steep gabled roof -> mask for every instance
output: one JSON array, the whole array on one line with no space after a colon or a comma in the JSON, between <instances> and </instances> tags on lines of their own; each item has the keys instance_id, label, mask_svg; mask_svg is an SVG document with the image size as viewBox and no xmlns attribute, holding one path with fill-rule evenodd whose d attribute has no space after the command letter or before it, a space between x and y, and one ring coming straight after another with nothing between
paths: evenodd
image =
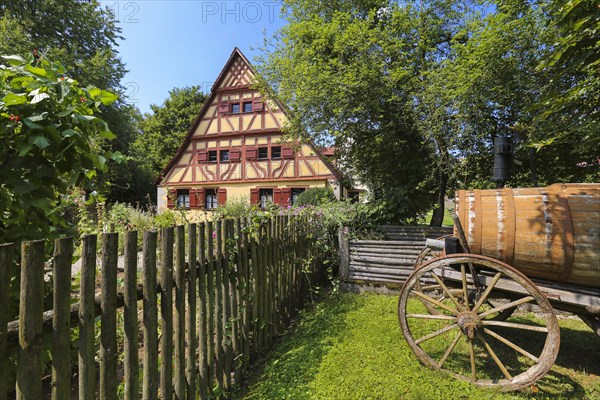
<instances>
[{"instance_id":1,"label":"steep gabled roof","mask_svg":"<svg viewBox=\"0 0 600 400\"><path fill-rule=\"evenodd\" d=\"M217 95L218 89L221 85L227 74L233 65L237 57L241 58L243 62L247 65L254 75L259 75L250 62L240 50L236 46L219 74L212 87L209 95L204 102L199 112L190 127L185 137L178 150L161 173L156 179L154 184L159 185L168 172L174 165L188 146L193 135L205 114ZM322 153L312 140L304 143L309 146L337 179L341 179L342 175L339 171ZM290 111L277 97L273 90L269 87L269 99L277 104L287 118L291 115Z\"/></svg>"}]
</instances>

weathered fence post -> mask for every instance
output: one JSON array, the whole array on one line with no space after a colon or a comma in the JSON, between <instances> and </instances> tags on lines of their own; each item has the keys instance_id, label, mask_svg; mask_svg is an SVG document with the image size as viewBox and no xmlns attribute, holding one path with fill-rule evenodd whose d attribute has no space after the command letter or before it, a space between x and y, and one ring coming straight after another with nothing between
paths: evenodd
<instances>
[{"instance_id":1,"label":"weathered fence post","mask_svg":"<svg viewBox=\"0 0 600 400\"><path fill-rule=\"evenodd\" d=\"M117 349L116 324L117 269L118 253L118 233L104 233L102 243L102 263L101 286L101 325L100 348L100 399L105 399L109 400L117 398Z\"/></svg>"},{"instance_id":2,"label":"weathered fence post","mask_svg":"<svg viewBox=\"0 0 600 400\"><path fill-rule=\"evenodd\" d=\"M52 400L66 399L70 397L71 367L70 350L70 310L71 288L71 266L73 251L73 238L67 238L65 239L56 239L55 244L53 258L53 320L52 331L53 335L52 342Z\"/></svg>"},{"instance_id":3,"label":"weathered fence post","mask_svg":"<svg viewBox=\"0 0 600 400\"><path fill-rule=\"evenodd\" d=\"M198 348L199 368L199 374L198 391L201 399L205 399L207 395L208 378L209 372L210 352L208 352L208 341L212 339L208 327L208 323L207 316L209 312L208 303L208 297L206 285L207 276L206 247L206 234L205 223L200 223L199 228L199 260L198 285L198 334L199 344Z\"/></svg>"},{"instance_id":4,"label":"weathered fence post","mask_svg":"<svg viewBox=\"0 0 600 400\"><path fill-rule=\"evenodd\" d=\"M186 371L187 399L196 399L197 388L196 373L196 312L197 308L196 293L197 289L196 285L197 275L197 239L196 224L188 224L188 245L187 249L188 265L188 278L186 310L186 340L187 344L186 353Z\"/></svg>"},{"instance_id":5,"label":"weathered fence post","mask_svg":"<svg viewBox=\"0 0 600 400\"><path fill-rule=\"evenodd\" d=\"M138 395L138 333L137 310L137 241L138 235L136 231L129 231L125 232L124 267L124 373L125 385L124 400L132 400L137 399Z\"/></svg>"},{"instance_id":6,"label":"weathered fence post","mask_svg":"<svg viewBox=\"0 0 600 400\"><path fill-rule=\"evenodd\" d=\"M213 223L208 220L207 225L207 273L206 278L207 302L206 306L207 314L207 358L208 367L207 376L207 387L212 390L214 382L214 378L216 378L215 336L215 288L214 273L215 269L214 246Z\"/></svg>"},{"instance_id":7,"label":"weathered fence post","mask_svg":"<svg viewBox=\"0 0 600 400\"><path fill-rule=\"evenodd\" d=\"M8 310L9 304L9 298L8 294L9 286L9 273L12 263L12 253L14 249L13 244L2 244L0 247L0 310ZM7 325L9 316L7 312L0 312L0 400L6 400L8 388L7 385L8 360L7 347Z\"/></svg>"},{"instance_id":8,"label":"weathered fence post","mask_svg":"<svg viewBox=\"0 0 600 400\"><path fill-rule=\"evenodd\" d=\"M79 330L79 353L78 360L79 368L79 398L82 400L95 400L95 360L94 337L95 297L95 283L96 253L97 237L94 235L85 235L82 240L82 260L80 278Z\"/></svg>"},{"instance_id":9,"label":"weathered fence post","mask_svg":"<svg viewBox=\"0 0 600 400\"><path fill-rule=\"evenodd\" d=\"M163 399L168 400L172 399L173 341L173 303L172 299L173 283L173 227L163 228L161 232L161 254L160 271L161 301L160 305L161 313L161 322L162 334L160 340L161 365L160 384Z\"/></svg>"},{"instance_id":10,"label":"weathered fence post","mask_svg":"<svg viewBox=\"0 0 600 400\"><path fill-rule=\"evenodd\" d=\"M156 263L157 231L148 231L144 233L143 244L143 335L144 341L143 384L143 399L148 400L155 400L158 396L158 334L157 330L158 326L157 303L157 272Z\"/></svg>"},{"instance_id":11,"label":"weathered fence post","mask_svg":"<svg viewBox=\"0 0 600 400\"><path fill-rule=\"evenodd\" d=\"M345 227L338 230L339 252L339 277L341 282L346 281L349 277L349 272L350 256L348 235L349 233L349 227Z\"/></svg>"},{"instance_id":12,"label":"weathered fence post","mask_svg":"<svg viewBox=\"0 0 600 400\"><path fill-rule=\"evenodd\" d=\"M43 331L42 326L44 290L43 286L44 264L44 241L23 242L21 246L22 257L21 262L20 296L19 313L19 342L18 353L16 393L18 400L38 400L42 398L42 365L40 357Z\"/></svg>"},{"instance_id":13,"label":"weathered fence post","mask_svg":"<svg viewBox=\"0 0 600 400\"><path fill-rule=\"evenodd\" d=\"M174 371L175 393L175 399L180 400L185 400L185 388L186 384L185 373L185 230L183 225L176 226L175 235L175 298L174 331Z\"/></svg>"}]
</instances>

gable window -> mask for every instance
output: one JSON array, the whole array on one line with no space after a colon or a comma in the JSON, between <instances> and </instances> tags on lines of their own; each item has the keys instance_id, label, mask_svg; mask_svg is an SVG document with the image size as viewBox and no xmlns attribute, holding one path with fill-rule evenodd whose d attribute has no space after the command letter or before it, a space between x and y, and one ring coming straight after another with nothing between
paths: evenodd
<instances>
[{"instance_id":1,"label":"gable window","mask_svg":"<svg viewBox=\"0 0 600 400\"><path fill-rule=\"evenodd\" d=\"M208 152L208 161L211 162L216 162L217 160L217 152L216 150L212 150Z\"/></svg>"},{"instance_id":2,"label":"gable window","mask_svg":"<svg viewBox=\"0 0 600 400\"><path fill-rule=\"evenodd\" d=\"M240 104L238 103L235 103L231 104L230 112L233 114L241 113L240 112Z\"/></svg>"},{"instance_id":3,"label":"gable window","mask_svg":"<svg viewBox=\"0 0 600 400\"><path fill-rule=\"evenodd\" d=\"M281 146L273 146L275 147L271 147L271 158L273 159L277 159L281 158Z\"/></svg>"},{"instance_id":4,"label":"gable window","mask_svg":"<svg viewBox=\"0 0 600 400\"><path fill-rule=\"evenodd\" d=\"M205 189L205 208L208 209L214 209L218 207L218 201L217 190L215 189Z\"/></svg>"},{"instance_id":5,"label":"gable window","mask_svg":"<svg viewBox=\"0 0 600 400\"><path fill-rule=\"evenodd\" d=\"M268 147L259 147L258 150L258 159L267 159L268 157Z\"/></svg>"},{"instance_id":6,"label":"gable window","mask_svg":"<svg viewBox=\"0 0 600 400\"><path fill-rule=\"evenodd\" d=\"M245 113L249 113L253 111L252 106L252 102L244 102L243 105L243 112Z\"/></svg>"},{"instance_id":7,"label":"gable window","mask_svg":"<svg viewBox=\"0 0 600 400\"><path fill-rule=\"evenodd\" d=\"M189 189L178 189L177 192L177 202L176 204L178 208L189 208L190 206L190 200Z\"/></svg>"},{"instance_id":8,"label":"gable window","mask_svg":"<svg viewBox=\"0 0 600 400\"><path fill-rule=\"evenodd\" d=\"M228 162L230 159L229 155L229 150L220 150L220 153L219 158L221 162Z\"/></svg>"},{"instance_id":9,"label":"gable window","mask_svg":"<svg viewBox=\"0 0 600 400\"><path fill-rule=\"evenodd\" d=\"M291 191L290 199L291 205L294 205L296 202L299 195L305 191L305 189L303 188L292 188Z\"/></svg>"},{"instance_id":10,"label":"gable window","mask_svg":"<svg viewBox=\"0 0 600 400\"><path fill-rule=\"evenodd\" d=\"M266 208L268 204L273 202L273 189L260 189L259 192L260 207L264 209Z\"/></svg>"}]
</instances>

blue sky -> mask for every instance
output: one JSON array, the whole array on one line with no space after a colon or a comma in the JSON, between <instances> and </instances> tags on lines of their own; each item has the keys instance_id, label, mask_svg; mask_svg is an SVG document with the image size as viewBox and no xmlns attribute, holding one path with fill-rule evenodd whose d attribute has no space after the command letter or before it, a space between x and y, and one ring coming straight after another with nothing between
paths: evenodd
<instances>
[{"instance_id":1,"label":"blue sky","mask_svg":"<svg viewBox=\"0 0 600 400\"><path fill-rule=\"evenodd\" d=\"M122 81L130 102L134 104L143 112L150 112L150 104L161 104L168 96L168 91L175 87L198 85L206 92L210 91L211 86L236 45L252 62L265 35L270 36L285 23L280 18L280 3L276 1L260 1L157 0L109 1L101 0L101 5L112 9L120 24L124 39L119 46L119 53L129 72Z\"/></svg>"}]
</instances>

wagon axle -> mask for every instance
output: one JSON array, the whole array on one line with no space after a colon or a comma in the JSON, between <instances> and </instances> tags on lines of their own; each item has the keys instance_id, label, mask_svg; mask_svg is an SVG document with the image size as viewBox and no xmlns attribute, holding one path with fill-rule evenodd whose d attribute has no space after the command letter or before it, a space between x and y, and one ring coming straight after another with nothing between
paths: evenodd
<instances>
[{"instance_id":1,"label":"wagon axle","mask_svg":"<svg viewBox=\"0 0 600 400\"><path fill-rule=\"evenodd\" d=\"M463 311L458 315L457 319L457 323L464 335L466 335L470 340L474 340L478 333L483 329L483 325L481 319L477 313L469 311Z\"/></svg>"}]
</instances>

